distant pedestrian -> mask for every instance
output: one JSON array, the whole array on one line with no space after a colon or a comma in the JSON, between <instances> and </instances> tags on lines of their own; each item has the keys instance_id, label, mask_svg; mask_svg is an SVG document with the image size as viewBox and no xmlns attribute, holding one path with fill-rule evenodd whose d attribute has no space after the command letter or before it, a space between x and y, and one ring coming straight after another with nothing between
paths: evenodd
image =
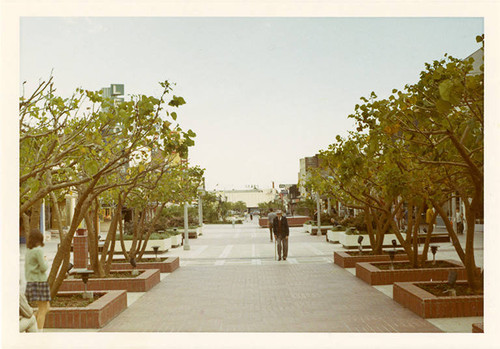
<instances>
[{"instance_id":1,"label":"distant pedestrian","mask_svg":"<svg viewBox=\"0 0 500 349\"><path fill-rule=\"evenodd\" d=\"M46 315L50 308L50 303L51 299L50 290L47 280L46 270L48 269L48 264L42 248L44 246L42 233L37 229L30 232L25 259L25 276L27 281L25 294L29 302L36 302L38 310L35 315L39 330L43 330Z\"/></svg>"},{"instance_id":2,"label":"distant pedestrian","mask_svg":"<svg viewBox=\"0 0 500 349\"><path fill-rule=\"evenodd\" d=\"M254 214L250 213L250 218L251 222L253 219L253 215Z\"/></svg>"},{"instance_id":3,"label":"distant pedestrian","mask_svg":"<svg viewBox=\"0 0 500 349\"><path fill-rule=\"evenodd\" d=\"M273 221L276 217L276 213L273 212L273 208L270 208L270 211L268 215L268 225L270 233L270 240L272 243L273 239Z\"/></svg>"},{"instance_id":4,"label":"distant pedestrian","mask_svg":"<svg viewBox=\"0 0 500 349\"><path fill-rule=\"evenodd\" d=\"M282 216L282 211L278 209L276 213L277 215L273 222L273 227L275 238L277 242L278 261L280 261L283 254L283 260L286 260L288 251L288 246L289 228L288 223L286 217Z\"/></svg>"},{"instance_id":5,"label":"distant pedestrian","mask_svg":"<svg viewBox=\"0 0 500 349\"><path fill-rule=\"evenodd\" d=\"M458 207L456 210L456 214L457 230L458 234L463 234L464 230L463 216Z\"/></svg>"},{"instance_id":6,"label":"distant pedestrian","mask_svg":"<svg viewBox=\"0 0 500 349\"><path fill-rule=\"evenodd\" d=\"M434 228L435 220L433 219L434 217L434 211L432 207L430 206L429 206L426 212L426 220L425 218L426 223L430 226L432 225Z\"/></svg>"}]
</instances>

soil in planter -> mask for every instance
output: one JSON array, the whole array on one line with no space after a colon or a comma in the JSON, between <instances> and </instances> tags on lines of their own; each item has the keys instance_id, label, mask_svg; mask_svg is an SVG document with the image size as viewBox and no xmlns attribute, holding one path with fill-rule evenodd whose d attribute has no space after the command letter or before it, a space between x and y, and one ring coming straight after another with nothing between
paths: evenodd
<instances>
[{"instance_id":1,"label":"soil in planter","mask_svg":"<svg viewBox=\"0 0 500 349\"><path fill-rule=\"evenodd\" d=\"M446 283L440 284L417 284L415 285L434 295L438 297L448 297L451 295L445 291L447 291L450 289L450 286ZM455 284L456 296L466 296L479 295L483 295L483 288L480 289L475 292L471 289L465 284Z\"/></svg>"},{"instance_id":2,"label":"soil in planter","mask_svg":"<svg viewBox=\"0 0 500 349\"><path fill-rule=\"evenodd\" d=\"M82 294L64 295L58 295L51 300L50 303L51 308L59 307L63 308L72 307L85 307L87 306L101 297L101 295L94 293L93 299L89 299L83 298ZM36 308L38 306L35 304L30 304L31 306Z\"/></svg>"},{"instance_id":3,"label":"soil in planter","mask_svg":"<svg viewBox=\"0 0 500 349\"><path fill-rule=\"evenodd\" d=\"M423 266L419 267L420 268L425 269L444 268L457 267L457 265L449 263L450 262L444 261L438 261L434 264L430 261L426 261ZM407 269L415 269L410 262L398 262L394 264L394 270ZM378 269L385 270L390 270L391 268L391 263L380 263L382 264L377 263L376 265Z\"/></svg>"},{"instance_id":4,"label":"soil in planter","mask_svg":"<svg viewBox=\"0 0 500 349\"><path fill-rule=\"evenodd\" d=\"M137 261L137 263L150 262L163 262L167 260L169 258L167 257L162 257L158 260L155 258L142 258L142 259ZM116 259L118 260L113 260L113 263L130 263L129 261L122 259Z\"/></svg>"},{"instance_id":5,"label":"soil in planter","mask_svg":"<svg viewBox=\"0 0 500 349\"><path fill-rule=\"evenodd\" d=\"M381 251L383 252L381 254L377 253L373 253L375 252L371 250L365 250L361 251L357 250L359 251L347 251L345 252L351 256L363 256L380 255L384 255L389 254L385 251ZM401 250L396 251L396 255L405 254L405 252Z\"/></svg>"},{"instance_id":6,"label":"soil in planter","mask_svg":"<svg viewBox=\"0 0 500 349\"><path fill-rule=\"evenodd\" d=\"M104 278L129 278L134 277L136 276L132 276L131 271L113 271L115 272L111 272L109 276L105 276ZM92 274L94 275L89 276L89 278L94 279L99 278L96 274Z\"/></svg>"}]
</instances>

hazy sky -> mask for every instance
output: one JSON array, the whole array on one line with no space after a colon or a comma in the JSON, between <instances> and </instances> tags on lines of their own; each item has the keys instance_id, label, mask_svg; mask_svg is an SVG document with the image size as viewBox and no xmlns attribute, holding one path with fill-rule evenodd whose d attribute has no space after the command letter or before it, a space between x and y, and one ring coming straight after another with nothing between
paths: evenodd
<instances>
[{"instance_id":1,"label":"hazy sky","mask_svg":"<svg viewBox=\"0 0 500 349\"><path fill-rule=\"evenodd\" d=\"M158 82L166 79L176 83L174 94L183 96L187 103L178 110L180 126L197 132L196 144L190 151L190 162L206 169L207 188L239 189L254 184L266 189L273 183L297 183L300 158L313 155L333 142L337 134L344 135L353 128L352 120L347 118L360 98L374 91L380 97L387 97L393 88L402 89L405 84L416 82L425 62L442 58L445 52L462 59L479 48L474 38L484 32L482 18L242 18L96 17L22 17L20 24L20 81L28 81L26 90L30 91L40 79L48 78L52 70L59 93L67 97L77 87L96 90L114 83L125 84L125 94L160 94Z\"/></svg>"}]
</instances>

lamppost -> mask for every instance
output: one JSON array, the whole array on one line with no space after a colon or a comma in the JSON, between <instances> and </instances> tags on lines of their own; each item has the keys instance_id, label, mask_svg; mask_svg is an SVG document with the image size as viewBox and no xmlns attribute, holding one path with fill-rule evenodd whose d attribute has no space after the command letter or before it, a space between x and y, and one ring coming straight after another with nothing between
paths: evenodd
<instances>
[{"instance_id":1,"label":"lamppost","mask_svg":"<svg viewBox=\"0 0 500 349\"><path fill-rule=\"evenodd\" d=\"M186 201L184 204L184 250L190 250L189 240L188 223L188 204Z\"/></svg>"},{"instance_id":2,"label":"lamppost","mask_svg":"<svg viewBox=\"0 0 500 349\"><path fill-rule=\"evenodd\" d=\"M317 221L318 231L318 235L321 236L321 198L319 193L317 193Z\"/></svg>"},{"instance_id":3,"label":"lamppost","mask_svg":"<svg viewBox=\"0 0 500 349\"><path fill-rule=\"evenodd\" d=\"M203 208L202 197L204 193L204 188L200 186L197 191L198 191L198 209L199 225L200 227L203 226Z\"/></svg>"}]
</instances>

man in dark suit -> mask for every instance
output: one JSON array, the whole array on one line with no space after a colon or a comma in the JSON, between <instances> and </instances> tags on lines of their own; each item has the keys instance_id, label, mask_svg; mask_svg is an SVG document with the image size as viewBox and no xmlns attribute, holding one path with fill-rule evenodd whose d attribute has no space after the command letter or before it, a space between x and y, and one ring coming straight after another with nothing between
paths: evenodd
<instances>
[{"instance_id":1,"label":"man in dark suit","mask_svg":"<svg viewBox=\"0 0 500 349\"><path fill-rule=\"evenodd\" d=\"M277 246L279 261L281 260L282 251L283 249L283 260L286 260L288 251L288 244L289 228L287 220L282 214L281 210L276 211L277 217L273 219L273 229Z\"/></svg>"}]
</instances>

